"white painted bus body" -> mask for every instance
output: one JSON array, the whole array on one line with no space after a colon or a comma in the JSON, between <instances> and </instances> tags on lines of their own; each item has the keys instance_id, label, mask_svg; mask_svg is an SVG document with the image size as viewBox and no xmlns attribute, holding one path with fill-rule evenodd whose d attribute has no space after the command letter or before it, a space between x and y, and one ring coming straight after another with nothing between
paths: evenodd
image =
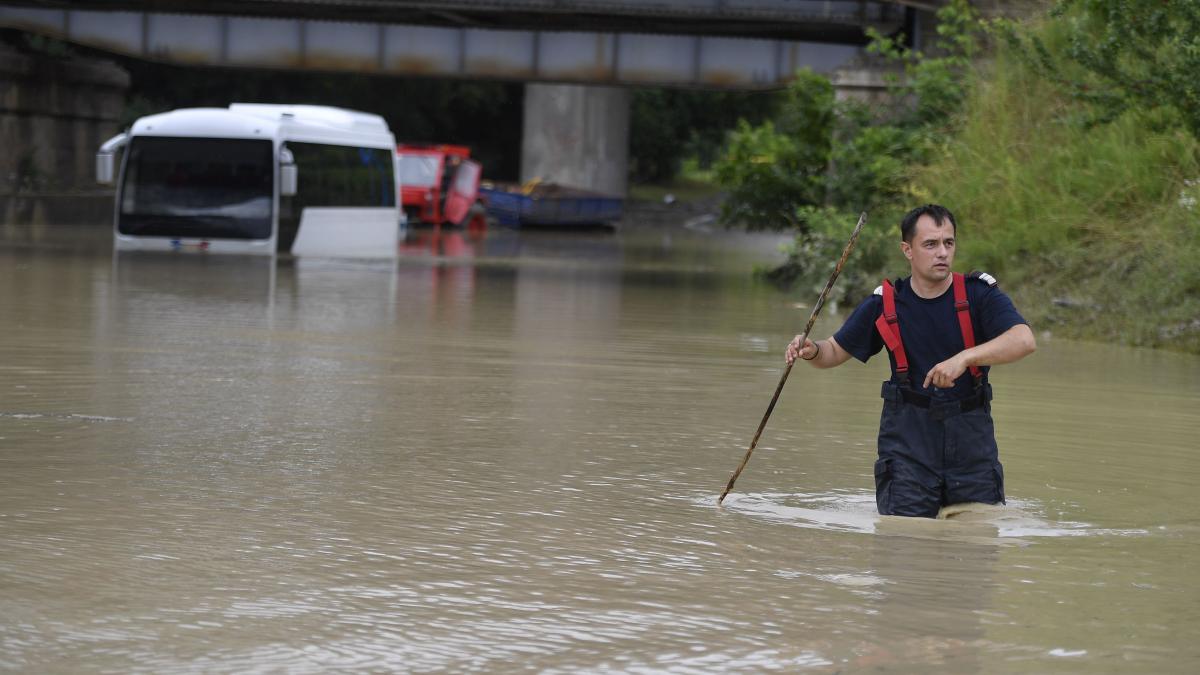
<instances>
[{"instance_id":1,"label":"white painted bus body","mask_svg":"<svg viewBox=\"0 0 1200 675\"><path fill-rule=\"evenodd\" d=\"M332 257L389 258L397 256L401 221L397 184L394 178L395 140L384 120L377 115L323 106L234 103L227 108L182 109L140 118L125 135L107 142L97 160L116 147L124 147L114 213L114 247L123 251L204 251L214 253ZM294 155L298 176L296 196L281 194L281 176ZM154 173L168 168L183 175L176 180ZM351 164L329 167L321 162L328 157Z\"/></svg>"}]
</instances>

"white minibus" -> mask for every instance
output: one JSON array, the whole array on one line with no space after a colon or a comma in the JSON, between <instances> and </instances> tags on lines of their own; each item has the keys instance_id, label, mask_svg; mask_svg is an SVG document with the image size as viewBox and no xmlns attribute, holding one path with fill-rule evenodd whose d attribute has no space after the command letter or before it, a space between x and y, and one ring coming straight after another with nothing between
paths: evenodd
<instances>
[{"instance_id":1,"label":"white minibus","mask_svg":"<svg viewBox=\"0 0 1200 675\"><path fill-rule=\"evenodd\" d=\"M116 152L123 148L115 200L114 246L118 250L182 251L187 250L243 254L391 258L397 255L402 220L395 177L395 140L385 121L377 115L324 106L232 103L228 108L181 109L140 118L128 130L104 143L97 155L97 181L113 184Z\"/></svg>"}]
</instances>

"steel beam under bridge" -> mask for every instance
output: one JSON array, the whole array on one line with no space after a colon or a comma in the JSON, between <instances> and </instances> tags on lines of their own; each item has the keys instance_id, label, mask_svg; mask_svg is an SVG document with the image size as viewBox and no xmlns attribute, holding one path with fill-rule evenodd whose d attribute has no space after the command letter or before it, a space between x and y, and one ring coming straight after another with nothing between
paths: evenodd
<instances>
[{"instance_id":1,"label":"steel beam under bridge","mask_svg":"<svg viewBox=\"0 0 1200 675\"><path fill-rule=\"evenodd\" d=\"M596 32L585 14L567 22L565 9L605 4L592 0L496 0L492 2L388 2L384 0L200 2L110 2L102 0L84 3L60 1L0 6L0 24L126 55L179 64L364 72L382 74L618 85L696 86L737 89L772 88L786 83L802 66L827 73L857 54L863 28L872 24L886 32L898 28L904 13L891 3L784 0L663 0L656 2L617 1L616 6L637 9L660 19L690 12L705 20L679 20L678 35L628 31ZM496 7L499 14L539 5L556 18L548 30L385 22L381 19L400 14L396 7L419 4L439 10L448 25L456 20L451 5ZM704 23L720 18L732 9L766 18L761 34L777 34L782 11L790 11L795 23L829 27L829 35L849 43L731 36L699 34ZM241 15L60 8L74 6L144 6L155 8L240 11ZM373 21L338 21L316 18L314 7ZM301 5L309 9L292 13L307 18L279 18L266 15L266 7L289 11ZM641 25L658 26L647 17Z\"/></svg>"}]
</instances>

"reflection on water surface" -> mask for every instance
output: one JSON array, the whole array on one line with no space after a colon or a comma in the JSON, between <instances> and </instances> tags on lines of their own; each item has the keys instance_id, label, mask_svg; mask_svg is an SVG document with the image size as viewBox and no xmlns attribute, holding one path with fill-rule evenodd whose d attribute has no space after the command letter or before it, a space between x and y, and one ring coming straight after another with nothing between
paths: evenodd
<instances>
[{"instance_id":1,"label":"reflection on water surface","mask_svg":"<svg viewBox=\"0 0 1200 675\"><path fill-rule=\"evenodd\" d=\"M1200 362L1195 357L1044 339L1034 358L995 371L997 426L1012 499L1007 508L921 522L876 516L870 482L882 363L795 373L752 461L722 509L714 501L739 459L779 377L782 349L807 316L805 293L783 294L752 281L750 268L775 258L778 239L668 228L631 228L615 233L420 232L406 243L400 262L270 261L194 256L112 257L105 241L93 246L16 242L0 252L0 663L26 672L480 671L618 672L810 671L1043 672L1121 669L1190 672L1197 661L1198 588L1187 562L1200 553L1195 439L1200 426ZM831 313L816 326L825 335L837 326Z\"/></svg>"}]
</instances>

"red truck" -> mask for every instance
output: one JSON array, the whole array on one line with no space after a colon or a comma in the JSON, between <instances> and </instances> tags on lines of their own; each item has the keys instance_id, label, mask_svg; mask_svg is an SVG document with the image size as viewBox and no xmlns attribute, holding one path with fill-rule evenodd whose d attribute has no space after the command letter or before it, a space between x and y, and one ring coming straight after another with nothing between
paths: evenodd
<instances>
[{"instance_id":1,"label":"red truck","mask_svg":"<svg viewBox=\"0 0 1200 675\"><path fill-rule=\"evenodd\" d=\"M449 224L465 226L472 230L486 226L487 214L479 194L481 165L470 158L470 149L465 146L441 144L433 145L402 144L397 146L397 175L400 185L402 206L410 222L437 225Z\"/></svg>"}]
</instances>

